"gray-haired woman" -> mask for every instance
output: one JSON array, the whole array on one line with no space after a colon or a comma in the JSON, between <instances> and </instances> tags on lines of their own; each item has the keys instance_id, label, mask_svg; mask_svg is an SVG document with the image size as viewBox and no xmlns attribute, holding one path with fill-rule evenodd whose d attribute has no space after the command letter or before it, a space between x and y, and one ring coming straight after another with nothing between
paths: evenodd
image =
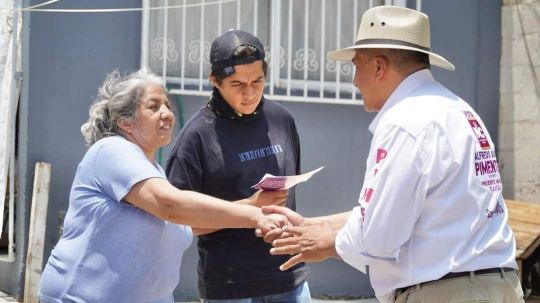
<instances>
[{"instance_id":1,"label":"gray-haired woman","mask_svg":"<svg viewBox=\"0 0 540 303\"><path fill-rule=\"evenodd\" d=\"M168 182L162 169L153 159L157 150L170 142L175 119L161 79L144 69L124 77L117 72L108 75L100 90L96 102L91 106L89 120L81 128L84 138L90 147L78 167L71 190L68 210L64 224L64 234L52 252L42 276L39 292L40 302L173 302L173 291L179 280L179 270L183 252L189 245L192 239L191 226L217 228L260 228L266 231L283 226L287 222L283 216L265 216L258 207L227 202L194 192L178 190Z\"/></svg>"}]
</instances>

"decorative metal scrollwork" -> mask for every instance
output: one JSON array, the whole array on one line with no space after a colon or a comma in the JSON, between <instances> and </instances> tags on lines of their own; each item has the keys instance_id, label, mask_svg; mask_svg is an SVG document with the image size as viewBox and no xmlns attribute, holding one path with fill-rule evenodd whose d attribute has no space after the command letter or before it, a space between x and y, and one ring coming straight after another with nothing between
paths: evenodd
<instances>
[{"instance_id":1,"label":"decorative metal scrollwork","mask_svg":"<svg viewBox=\"0 0 540 303\"><path fill-rule=\"evenodd\" d=\"M285 50L281 47L277 47L279 55L279 59L278 60L280 69L281 67L282 69L285 65L285 59L284 54L285 56ZM269 63L273 62L271 60L272 56L271 47L265 47L265 53L266 61Z\"/></svg>"},{"instance_id":2,"label":"decorative metal scrollwork","mask_svg":"<svg viewBox=\"0 0 540 303\"><path fill-rule=\"evenodd\" d=\"M295 59L293 62L293 66L296 70L301 71L303 71L306 67L306 63L308 71L316 71L318 68L318 63L316 59L316 52L312 49L308 48L307 51L307 63L305 59L306 55L306 49L302 48L297 51L295 55Z\"/></svg>"},{"instance_id":3,"label":"decorative metal scrollwork","mask_svg":"<svg viewBox=\"0 0 540 303\"><path fill-rule=\"evenodd\" d=\"M347 62L342 62L340 65L340 74L345 76L350 75L351 75L353 71L353 67L351 63ZM336 61L332 60L328 60L327 62L326 60L326 70L329 72L334 73L337 71L337 67L338 65Z\"/></svg>"},{"instance_id":4,"label":"decorative metal scrollwork","mask_svg":"<svg viewBox=\"0 0 540 303\"><path fill-rule=\"evenodd\" d=\"M163 60L163 56L164 42L165 39L163 37L159 37L155 39L154 39L152 43L152 58L155 60ZM167 61L172 62L176 62L178 59L178 51L176 50L176 46L174 41L172 38L168 38L166 44L167 42Z\"/></svg>"},{"instance_id":5,"label":"decorative metal scrollwork","mask_svg":"<svg viewBox=\"0 0 540 303\"><path fill-rule=\"evenodd\" d=\"M188 45L188 49L189 51L188 56L188 60L192 63L199 63L201 59L201 50L200 52L201 44L201 40L192 40ZM208 55L210 51L210 42L206 41L202 41L202 49L203 47L202 55L203 59L202 57L203 62L208 63L209 63Z\"/></svg>"},{"instance_id":6,"label":"decorative metal scrollwork","mask_svg":"<svg viewBox=\"0 0 540 303\"><path fill-rule=\"evenodd\" d=\"M353 67L352 63L348 62L343 62L345 63L341 63L341 74L344 75L351 75L353 72Z\"/></svg>"},{"instance_id":7,"label":"decorative metal scrollwork","mask_svg":"<svg viewBox=\"0 0 540 303\"><path fill-rule=\"evenodd\" d=\"M0 29L3 34L11 34L11 33L13 30L13 18L11 14L5 13L0 12L0 24L4 24L4 26L0 26Z\"/></svg>"}]
</instances>

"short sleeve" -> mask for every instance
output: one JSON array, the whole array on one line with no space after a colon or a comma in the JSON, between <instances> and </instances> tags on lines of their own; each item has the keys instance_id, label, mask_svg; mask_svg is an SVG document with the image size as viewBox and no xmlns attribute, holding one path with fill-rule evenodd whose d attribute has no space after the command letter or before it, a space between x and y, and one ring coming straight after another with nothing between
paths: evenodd
<instances>
[{"instance_id":1,"label":"short sleeve","mask_svg":"<svg viewBox=\"0 0 540 303\"><path fill-rule=\"evenodd\" d=\"M117 137L103 142L99 142L95 144L101 143L93 160L94 181L99 189L105 194L117 201L121 201L129 192L134 185L141 181L151 178L166 178L161 170L147 159L142 150L136 145L122 138Z\"/></svg>"},{"instance_id":2,"label":"short sleeve","mask_svg":"<svg viewBox=\"0 0 540 303\"><path fill-rule=\"evenodd\" d=\"M167 161L166 172L167 177L171 183L176 187L180 189L185 190L202 191L202 186L203 182L202 180L203 176L201 167L186 157L182 156L172 155Z\"/></svg>"},{"instance_id":3,"label":"short sleeve","mask_svg":"<svg viewBox=\"0 0 540 303\"><path fill-rule=\"evenodd\" d=\"M171 184L181 190L190 190L200 192L204 192L204 182L203 163L206 156L202 141L204 137L211 142L211 136L204 132L207 123L202 124L203 128L197 122L201 120L199 114L195 114L186 124L182 129L174 146L172 149L166 164L165 172L168 179Z\"/></svg>"},{"instance_id":4,"label":"short sleeve","mask_svg":"<svg viewBox=\"0 0 540 303\"><path fill-rule=\"evenodd\" d=\"M296 168L296 174L299 175L301 174L301 149L300 141L298 133L294 119L291 116L291 133L294 151L295 152Z\"/></svg>"}]
</instances>

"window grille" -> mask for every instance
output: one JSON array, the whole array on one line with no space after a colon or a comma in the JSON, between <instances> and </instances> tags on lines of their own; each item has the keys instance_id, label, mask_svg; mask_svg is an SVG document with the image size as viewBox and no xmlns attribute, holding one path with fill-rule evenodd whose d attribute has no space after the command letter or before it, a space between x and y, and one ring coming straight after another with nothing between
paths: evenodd
<instances>
[{"instance_id":1,"label":"window grille","mask_svg":"<svg viewBox=\"0 0 540 303\"><path fill-rule=\"evenodd\" d=\"M406 6L410 0L226 0L143 0L143 8L162 7L173 7L165 10L156 10L144 9L143 16L141 66L148 67L165 77L171 94L208 96L211 88L208 78L210 65L208 57L211 41L216 37L231 28L249 31L260 38L265 47L268 70L265 88L265 94L269 99L287 101L310 102L341 104L362 104L361 96L352 83L354 75L354 67L351 62L341 62L326 59L326 52L351 45L356 41L356 33L362 13L370 7L377 5L388 4ZM420 9L421 1L417 0L415 8Z\"/></svg>"}]
</instances>

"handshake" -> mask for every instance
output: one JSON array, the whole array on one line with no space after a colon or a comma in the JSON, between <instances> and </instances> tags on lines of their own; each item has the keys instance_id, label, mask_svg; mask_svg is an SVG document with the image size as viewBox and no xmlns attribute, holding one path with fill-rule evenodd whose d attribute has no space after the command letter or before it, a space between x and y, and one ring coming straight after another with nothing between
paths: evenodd
<instances>
[{"instance_id":1,"label":"handshake","mask_svg":"<svg viewBox=\"0 0 540 303\"><path fill-rule=\"evenodd\" d=\"M273 248L270 249L270 254L275 255L293 255L290 259L280 266L280 270L284 271L302 262L319 262L331 257L338 258L334 245L337 232L343 225L344 220L349 215L338 217L338 215L326 217L306 218L289 208L277 205L262 206L262 211L266 222L257 222L256 236L263 238L265 242L272 244Z\"/></svg>"}]
</instances>

